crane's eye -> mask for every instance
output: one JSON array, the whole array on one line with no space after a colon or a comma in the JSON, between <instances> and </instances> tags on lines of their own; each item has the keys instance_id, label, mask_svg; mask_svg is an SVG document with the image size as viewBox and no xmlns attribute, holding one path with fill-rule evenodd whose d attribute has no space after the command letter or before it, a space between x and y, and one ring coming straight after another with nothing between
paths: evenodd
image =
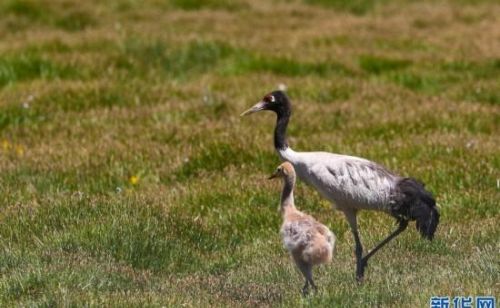
<instances>
[{"instance_id":1,"label":"crane's eye","mask_svg":"<svg viewBox=\"0 0 500 308\"><path fill-rule=\"evenodd\" d=\"M265 96L263 100L269 103L274 103L275 101L275 97L273 95L269 94Z\"/></svg>"}]
</instances>

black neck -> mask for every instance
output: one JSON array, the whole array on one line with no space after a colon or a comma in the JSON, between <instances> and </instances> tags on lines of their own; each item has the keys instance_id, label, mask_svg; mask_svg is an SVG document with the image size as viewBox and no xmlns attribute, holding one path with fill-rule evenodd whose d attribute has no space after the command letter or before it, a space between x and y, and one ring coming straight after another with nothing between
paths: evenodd
<instances>
[{"instance_id":1,"label":"black neck","mask_svg":"<svg viewBox=\"0 0 500 308\"><path fill-rule=\"evenodd\" d=\"M290 116L290 113L277 113L277 120L275 129L274 134L274 145L277 151L278 150L283 150L289 147L286 138L286 132Z\"/></svg>"}]
</instances>

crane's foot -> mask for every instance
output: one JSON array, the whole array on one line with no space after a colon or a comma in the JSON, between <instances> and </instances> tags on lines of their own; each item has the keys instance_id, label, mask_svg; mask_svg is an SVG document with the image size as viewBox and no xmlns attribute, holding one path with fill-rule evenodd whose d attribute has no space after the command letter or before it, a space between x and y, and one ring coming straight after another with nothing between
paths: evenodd
<instances>
[{"instance_id":1,"label":"crane's foot","mask_svg":"<svg viewBox=\"0 0 500 308\"><path fill-rule=\"evenodd\" d=\"M364 280L364 275L365 269L367 265L367 260L363 258L358 262L357 266L356 275L356 279L358 283L362 283Z\"/></svg>"},{"instance_id":2,"label":"crane's foot","mask_svg":"<svg viewBox=\"0 0 500 308\"><path fill-rule=\"evenodd\" d=\"M361 275L357 274L356 279L356 280L358 284L362 284L364 281L364 275Z\"/></svg>"},{"instance_id":3,"label":"crane's foot","mask_svg":"<svg viewBox=\"0 0 500 308\"><path fill-rule=\"evenodd\" d=\"M306 279L306 281L301 291L302 291L302 296L304 296L304 297L308 295L309 293L309 283Z\"/></svg>"},{"instance_id":4,"label":"crane's foot","mask_svg":"<svg viewBox=\"0 0 500 308\"><path fill-rule=\"evenodd\" d=\"M308 286L304 286L302 289L302 296L305 297L309 295L309 290Z\"/></svg>"},{"instance_id":5,"label":"crane's foot","mask_svg":"<svg viewBox=\"0 0 500 308\"><path fill-rule=\"evenodd\" d=\"M313 292L315 292L315 294L318 290L317 286L315 284L311 284L312 286Z\"/></svg>"},{"instance_id":6,"label":"crane's foot","mask_svg":"<svg viewBox=\"0 0 500 308\"><path fill-rule=\"evenodd\" d=\"M305 297L311 294L310 289L309 287L304 286L302 289L302 293L303 297ZM312 286L312 289L313 293L317 293L318 290L316 286L314 286L316 285Z\"/></svg>"}]
</instances>

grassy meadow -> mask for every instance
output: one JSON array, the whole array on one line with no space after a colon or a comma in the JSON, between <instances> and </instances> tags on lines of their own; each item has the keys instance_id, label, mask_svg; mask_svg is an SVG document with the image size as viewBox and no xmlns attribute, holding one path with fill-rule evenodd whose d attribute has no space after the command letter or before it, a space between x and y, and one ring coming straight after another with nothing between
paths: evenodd
<instances>
[{"instance_id":1,"label":"grassy meadow","mask_svg":"<svg viewBox=\"0 0 500 308\"><path fill-rule=\"evenodd\" d=\"M500 212L500 3L496 1L324 0L147 0L78 1L74 0L5 0L0 2L0 261L0 306L223 306L428 307L430 296L500 295ZM296 205L330 227L339 240L332 264L314 270L319 292L304 299L299 293L303 281L281 244L278 232L281 220L278 210L281 183L265 180L279 163L271 142L275 116L267 112L240 119L239 114L280 85L286 85L294 110L289 130L291 147L299 151L318 150L361 156L378 162L400 174L421 178L437 198L442 220L433 243L420 239L414 225L370 260L364 284L355 283L354 241L343 216L311 188L299 182L296 192ZM367 250L396 227L392 219L381 213L361 212L360 233Z\"/></svg>"}]
</instances>

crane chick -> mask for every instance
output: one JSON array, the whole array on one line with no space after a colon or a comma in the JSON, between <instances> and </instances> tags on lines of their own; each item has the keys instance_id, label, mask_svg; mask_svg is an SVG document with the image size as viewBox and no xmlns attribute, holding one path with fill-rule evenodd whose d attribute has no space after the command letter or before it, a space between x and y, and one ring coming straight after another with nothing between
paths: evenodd
<instances>
[{"instance_id":1,"label":"crane chick","mask_svg":"<svg viewBox=\"0 0 500 308\"><path fill-rule=\"evenodd\" d=\"M324 225L316 221L313 217L302 212L295 208L293 192L295 184L296 176L294 168L288 161L279 166L269 179L278 178L283 178L283 188L281 196L281 204L280 208L283 218L283 223L280 231L285 247L291 255L297 266L305 278L305 283L302 289L304 295L308 294L310 285L315 291L317 288L312 277L312 266L327 263L331 261L336 238L332 232Z\"/></svg>"}]
</instances>

